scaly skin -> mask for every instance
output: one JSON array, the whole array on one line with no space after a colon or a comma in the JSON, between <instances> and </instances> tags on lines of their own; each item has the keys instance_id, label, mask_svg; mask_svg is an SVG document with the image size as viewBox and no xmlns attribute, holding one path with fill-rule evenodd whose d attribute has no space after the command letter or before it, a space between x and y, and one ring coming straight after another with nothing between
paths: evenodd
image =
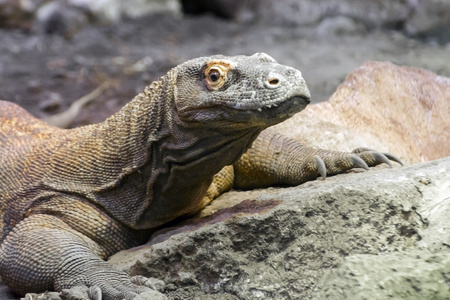
<instances>
[{"instance_id":1,"label":"scaly skin","mask_svg":"<svg viewBox=\"0 0 450 300\"><path fill-rule=\"evenodd\" d=\"M354 167L365 167L389 161L386 157L374 151L364 151L353 154L333 152L305 147L266 128L290 117L304 108L309 102L309 92L300 72L292 68L280 65L266 54L231 57L217 56L194 59L176 67L146 88L119 112L103 123L67 130L56 128L34 118L18 106L0 100L0 182L2 238L0 270L2 280L18 294L76 288L84 290L86 296L96 300L101 293L104 299L129 299L150 290L143 278L130 278L125 274L114 269L103 260L117 251L138 245L146 240L148 230L181 216L196 213L221 193L233 187L248 188L282 184L298 184L328 173L340 173Z\"/></svg>"}]
</instances>

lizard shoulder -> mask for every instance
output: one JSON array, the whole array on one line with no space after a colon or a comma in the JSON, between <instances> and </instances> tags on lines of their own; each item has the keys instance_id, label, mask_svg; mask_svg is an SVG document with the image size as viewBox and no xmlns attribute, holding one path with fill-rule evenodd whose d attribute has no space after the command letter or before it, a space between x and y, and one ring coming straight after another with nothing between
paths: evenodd
<instances>
[{"instance_id":1,"label":"lizard shoulder","mask_svg":"<svg viewBox=\"0 0 450 300\"><path fill-rule=\"evenodd\" d=\"M12 140L16 138L20 138L26 136L34 136L60 130L36 118L16 104L6 101L0 100L0 145L7 140Z\"/></svg>"}]
</instances>

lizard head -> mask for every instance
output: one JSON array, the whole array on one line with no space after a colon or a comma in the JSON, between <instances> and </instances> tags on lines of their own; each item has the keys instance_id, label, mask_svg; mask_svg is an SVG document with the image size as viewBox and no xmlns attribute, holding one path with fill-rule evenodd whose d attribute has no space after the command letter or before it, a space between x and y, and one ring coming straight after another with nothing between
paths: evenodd
<instances>
[{"instance_id":1,"label":"lizard head","mask_svg":"<svg viewBox=\"0 0 450 300\"><path fill-rule=\"evenodd\" d=\"M290 67L279 64L269 55L262 53L258 53L251 56L238 56L228 57L220 55L194 59L182 64L175 69L176 81L174 90L175 106L180 119L187 122L202 122L213 126L241 126L265 128L285 120L305 108L310 101L310 93L300 71Z\"/></svg>"}]
</instances>

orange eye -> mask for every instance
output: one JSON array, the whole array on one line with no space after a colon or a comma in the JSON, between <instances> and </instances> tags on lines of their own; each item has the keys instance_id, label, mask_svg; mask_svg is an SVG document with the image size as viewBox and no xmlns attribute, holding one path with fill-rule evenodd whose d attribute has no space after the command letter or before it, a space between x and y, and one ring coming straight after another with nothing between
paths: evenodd
<instances>
[{"instance_id":1,"label":"orange eye","mask_svg":"<svg viewBox=\"0 0 450 300\"><path fill-rule=\"evenodd\" d=\"M226 77L227 73L226 72L221 65L215 64L207 69L205 73L207 86L212 90L216 90L222 87L226 81Z\"/></svg>"}]
</instances>

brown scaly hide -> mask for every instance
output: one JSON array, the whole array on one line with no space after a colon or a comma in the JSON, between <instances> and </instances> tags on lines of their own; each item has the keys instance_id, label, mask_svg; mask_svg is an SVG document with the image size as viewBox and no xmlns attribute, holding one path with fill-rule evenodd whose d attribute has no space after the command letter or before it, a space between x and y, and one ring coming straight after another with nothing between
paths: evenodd
<instances>
[{"instance_id":1,"label":"brown scaly hide","mask_svg":"<svg viewBox=\"0 0 450 300\"><path fill-rule=\"evenodd\" d=\"M302 114L298 114L294 117L278 126L280 131L309 145L320 147L327 145L329 149L348 151L360 146L364 146L387 152L394 153L405 163L410 163L433 160L444 157L450 156L450 78L443 77L426 70L394 65L388 62L368 62L348 75L346 79L328 101L308 106Z\"/></svg>"}]
</instances>

